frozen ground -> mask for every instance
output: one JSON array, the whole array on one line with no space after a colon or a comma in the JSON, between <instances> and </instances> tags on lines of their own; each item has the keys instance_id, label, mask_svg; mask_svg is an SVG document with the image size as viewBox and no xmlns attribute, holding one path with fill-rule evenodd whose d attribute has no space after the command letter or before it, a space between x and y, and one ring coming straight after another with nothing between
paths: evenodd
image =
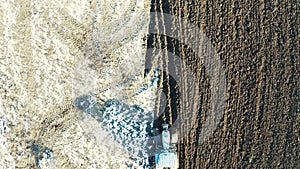
<instances>
[{"instance_id":1,"label":"frozen ground","mask_svg":"<svg viewBox=\"0 0 300 169\"><path fill-rule=\"evenodd\" d=\"M83 112L75 106L74 101L79 96L92 93L96 95L97 101L101 104L110 99L118 99L129 105L139 105L147 111L151 111L153 107L155 87L136 95L139 90L149 84L149 79L143 79L144 50L142 46L147 20L150 4L149 0L142 1L126 0L120 2L115 0L83 1L24 1L20 0L10 1L1 0L0 5L0 94L0 168L126 168L126 163L131 163L128 152L119 143L115 142L110 133L102 129L102 124L90 117L82 118ZM131 164L137 168L137 164Z\"/></svg>"}]
</instances>

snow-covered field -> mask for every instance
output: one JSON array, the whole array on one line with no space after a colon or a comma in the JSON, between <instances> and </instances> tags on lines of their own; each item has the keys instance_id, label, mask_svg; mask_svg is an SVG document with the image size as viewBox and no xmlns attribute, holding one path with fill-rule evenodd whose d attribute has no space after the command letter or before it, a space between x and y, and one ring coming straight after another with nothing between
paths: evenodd
<instances>
[{"instance_id":1,"label":"snow-covered field","mask_svg":"<svg viewBox=\"0 0 300 169\"><path fill-rule=\"evenodd\" d=\"M9 1L1 0L0 5L0 122L0 168L127 168L126 163L131 163L129 152L112 137L111 133L102 129L102 124L93 118L89 117L82 118L84 113L74 105L75 99L86 94L95 94L97 101L102 104L111 99L121 100L126 105L138 105L148 112L153 111L155 88L151 88L137 95L138 91L148 85L150 78L143 79L143 67L145 51L142 46L143 42L143 37L147 31L148 14L150 6L150 0L126 0L118 1L114 0L74 1L58 1L35 0L29 1L15 0Z\"/></svg>"}]
</instances>

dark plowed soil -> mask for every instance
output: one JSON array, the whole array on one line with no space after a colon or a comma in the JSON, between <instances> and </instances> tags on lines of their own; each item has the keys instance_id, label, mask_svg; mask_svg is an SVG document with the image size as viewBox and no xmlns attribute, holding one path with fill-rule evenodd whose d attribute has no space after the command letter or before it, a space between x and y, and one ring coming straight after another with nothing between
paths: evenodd
<instances>
[{"instance_id":1,"label":"dark plowed soil","mask_svg":"<svg viewBox=\"0 0 300 169\"><path fill-rule=\"evenodd\" d=\"M152 35L147 39L148 47L165 48L180 55L197 75L200 79L201 95L200 100L202 105L194 128L187 137L178 144L180 163L180 168L300 168L300 138L299 87L300 83L299 76L299 9L299 1L295 0L254 1L250 0L243 1L219 0L215 1L207 0L178 0L170 1L152 0L151 12L163 12L182 17L199 26L200 30L209 38L215 47L224 67L227 82L226 87L226 104L222 119L211 137L204 143L197 143L204 114L208 112L210 99L209 80L206 75L204 66L188 48L179 42L163 35ZM165 76L162 86L168 97L171 106L166 109L165 114L156 121L157 126L164 120L172 124L176 118L185 118L184 112L177 111L178 107L175 87L172 83L172 79ZM168 56L161 59L161 64L166 67ZM148 54L146 60L150 61Z\"/></svg>"}]
</instances>

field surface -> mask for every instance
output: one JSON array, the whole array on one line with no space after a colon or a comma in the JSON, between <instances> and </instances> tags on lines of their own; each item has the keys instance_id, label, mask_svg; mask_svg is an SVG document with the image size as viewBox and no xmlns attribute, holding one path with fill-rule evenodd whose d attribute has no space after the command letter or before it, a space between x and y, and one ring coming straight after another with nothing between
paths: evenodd
<instances>
[{"instance_id":1,"label":"field surface","mask_svg":"<svg viewBox=\"0 0 300 169\"><path fill-rule=\"evenodd\" d=\"M155 118L154 125L160 129L163 122L176 126L180 138L177 145L181 169L210 168L300 168L300 105L299 14L300 3L296 0L250 1L216 0L132 0L50 1L0 0L0 168L64 168L68 169L81 168L143 168L139 163L143 158L135 158L131 153L139 145L145 145L142 138L134 142L124 137L129 135L133 137L145 138L149 133L147 120ZM167 16L175 17L175 20L167 20ZM155 65L166 71L157 71ZM181 17L185 22L175 22ZM170 127L171 132L176 132L174 128Z\"/></svg>"}]
</instances>

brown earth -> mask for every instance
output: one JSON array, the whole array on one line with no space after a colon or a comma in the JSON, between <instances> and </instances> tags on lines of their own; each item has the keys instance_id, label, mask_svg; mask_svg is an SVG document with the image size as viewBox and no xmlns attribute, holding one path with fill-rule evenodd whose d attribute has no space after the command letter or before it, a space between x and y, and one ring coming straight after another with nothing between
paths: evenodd
<instances>
[{"instance_id":1,"label":"brown earth","mask_svg":"<svg viewBox=\"0 0 300 169\"><path fill-rule=\"evenodd\" d=\"M205 74L205 68L197 61L197 57L185 46L163 35L150 35L147 41L149 47L163 48L166 46L169 51L176 52L184 58L200 79L201 97L202 108L199 113L195 127L186 138L178 143L178 148L180 156L180 168L300 168L300 146L299 79L299 1L293 1L232 1L219 0L215 1L200 0L196 1L188 0L164 1L152 0L151 11L168 13L186 18L190 22L197 24L200 28L212 42L215 47L224 67L227 81L226 104L223 116L215 132L206 142L198 144L199 131L203 122L203 114L207 113L210 100L209 80ZM166 121L172 123L177 116L183 119L186 115L177 110L181 107L176 105L176 91L172 90L172 80L165 75L162 87L168 95L170 106L166 108L166 113L157 120L156 124ZM162 58L161 65L167 66L166 58ZM155 18L152 18L153 23Z\"/></svg>"}]
</instances>

